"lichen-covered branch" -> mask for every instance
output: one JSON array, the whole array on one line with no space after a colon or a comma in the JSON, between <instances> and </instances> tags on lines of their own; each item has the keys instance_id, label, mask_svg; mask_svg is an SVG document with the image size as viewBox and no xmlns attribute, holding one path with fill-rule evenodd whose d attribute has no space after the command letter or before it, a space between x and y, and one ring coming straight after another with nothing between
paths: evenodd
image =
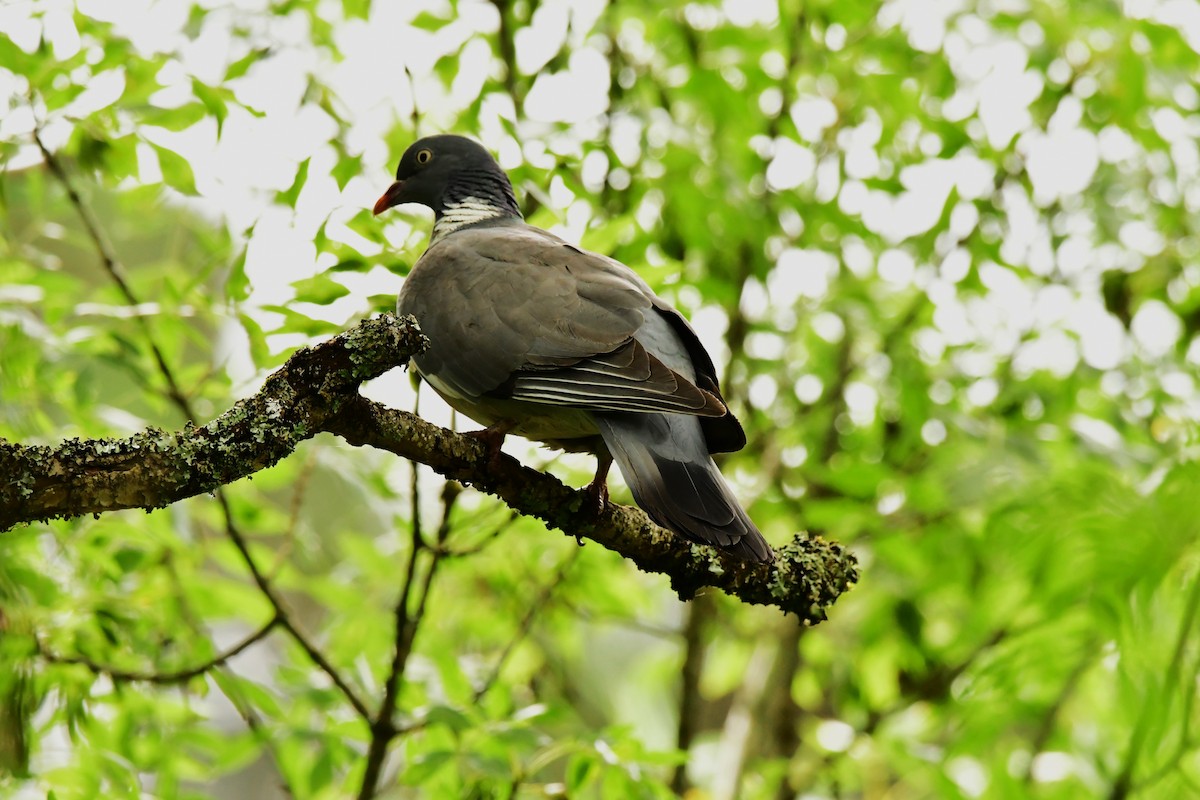
<instances>
[{"instance_id":1,"label":"lichen-covered branch","mask_svg":"<svg viewBox=\"0 0 1200 800\"><path fill-rule=\"evenodd\" d=\"M349 401L357 397L358 385L404 362L426 342L415 323L388 315L368 320L318 346L300 350L268 378L261 390L202 427L190 426L173 433L152 428L124 439L69 440L53 447L19 445L0 440L0 531L22 522L72 517L129 508L156 509L195 495L211 491L266 468L292 452L300 442L327 428L328 421Z\"/></svg>"},{"instance_id":2,"label":"lichen-covered branch","mask_svg":"<svg viewBox=\"0 0 1200 800\"><path fill-rule=\"evenodd\" d=\"M0 441L0 531L20 523L131 508L154 509L214 489L268 467L292 452L301 441L326 430L358 446L369 445L428 465L443 475L497 496L515 510L536 517L574 537L590 539L625 556L645 571L666 574L681 597L689 598L705 586L717 587L748 603L774 605L810 624L825 619L824 609L857 580L856 559L839 545L803 535L778 550L775 564L746 564L709 548L691 545L654 523L638 509L610 504L598 513L585 493L569 488L552 476L527 468L505 454L491 466L483 442L434 425L410 413L385 407L358 395L359 384L407 361L425 342L414 320L385 315L366 321L316 347L300 350L266 381L262 389L206 425L172 432L151 429L126 439L70 440L55 447L27 446Z\"/></svg>"},{"instance_id":3,"label":"lichen-covered branch","mask_svg":"<svg viewBox=\"0 0 1200 800\"><path fill-rule=\"evenodd\" d=\"M536 517L574 537L590 539L632 560L643 571L668 574L677 593L686 599L705 586L717 587L748 603L774 605L810 624L824 619L824 609L857 580L857 562L842 546L814 537L799 536L778 551L775 564L748 564L710 548L689 544L670 531L656 525L639 509L610 503L598 514L586 492L569 488L550 475L540 473L503 454L494 467L487 467L487 449L481 441L438 427L410 413L392 409L357 396L332 422L330 430L355 445L370 445L427 464L440 474L494 495L519 512Z\"/></svg>"}]
</instances>

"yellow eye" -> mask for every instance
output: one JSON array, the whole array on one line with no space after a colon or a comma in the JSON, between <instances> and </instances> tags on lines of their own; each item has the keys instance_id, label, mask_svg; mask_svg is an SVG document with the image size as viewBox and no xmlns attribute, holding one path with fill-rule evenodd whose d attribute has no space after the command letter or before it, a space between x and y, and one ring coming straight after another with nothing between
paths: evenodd
<instances>
[{"instance_id":1,"label":"yellow eye","mask_svg":"<svg viewBox=\"0 0 1200 800\"><path fill-rule=\"evenodd\" d=\"M422 149L416 153L416 160L418 164L424 165L431 161L433 157L433 153L428 149Z\"/></svg>"}]
</instances>

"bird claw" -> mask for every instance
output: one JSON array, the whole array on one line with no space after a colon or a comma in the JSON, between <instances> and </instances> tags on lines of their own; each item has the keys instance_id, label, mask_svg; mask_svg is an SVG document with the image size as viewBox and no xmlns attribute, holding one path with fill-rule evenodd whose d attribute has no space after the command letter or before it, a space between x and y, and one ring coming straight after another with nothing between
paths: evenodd
<instances>
[{"instance_id":1,"label":"bird claw","mask_svg":"<svg viewBox=\"0 0 1200 800\"><path fill-rule=\"evenodd\" d=\"M598 480L594 480L587 485L583 490L589 499L594 512L598 515L603 513L608 504L609 498L609 493L606 480L606 476L602 476Z\"/></svg>"},{"instance_id":2,"label":"bird claw","mask_svg":"<svg viewBox=\"0 0 1200 800\"><path fill-rule=\"evenodd\" d=\"M493 471L499 467L502 450L501 449L508 432L514 427L513 423L507 420L502 420L480 430L467 432L463 434L482 442L487 452L487 464L489 469Z\"/></svg>"},{"instance_id":3,"label":"bird claw","mask_svg":"<svg viewBox=\"0 0 1200 800\"><path fill-rule=\"evenodd\" d=\"M598 516L604 512L608 504L609 498L609 493L607 485L607 475L612 462L612 458L602 451L597 457L597 468L594 478L583 490L590 500L594 513Z\"/></svg>"}]
</instances>

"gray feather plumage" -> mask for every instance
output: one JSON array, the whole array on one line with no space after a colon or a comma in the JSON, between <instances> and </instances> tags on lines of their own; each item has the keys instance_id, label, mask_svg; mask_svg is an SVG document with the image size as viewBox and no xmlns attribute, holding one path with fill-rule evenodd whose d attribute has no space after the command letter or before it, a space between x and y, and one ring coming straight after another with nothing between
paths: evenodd
<instances>
[{"instance_id":1,"label":"gray feather plumage","mask_svg":"<svg viewBox=\"0 0 1200 800\"><path fill-rule=\"evenodd\" d=\"M617 261L575 247L509 214L452 230L434 241L406 279L398 301L398 312L416 316L431 346L413 359L413 367L456 409L486 426L507 420L513 433L561 447L612 454L637 502L655 521L696 542L717 545L746 560L769 561L772 552L723 479L709 454L740 448L746 442L741 428L721 397L712 362L684 318L662 301L637 274Z\"/></svg>"}]
</instances>

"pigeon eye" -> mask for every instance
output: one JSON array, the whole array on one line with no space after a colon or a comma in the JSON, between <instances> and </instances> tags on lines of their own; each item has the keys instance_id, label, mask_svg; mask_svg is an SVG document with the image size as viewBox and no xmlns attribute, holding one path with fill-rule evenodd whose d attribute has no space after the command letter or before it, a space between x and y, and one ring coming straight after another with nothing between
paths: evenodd
<instances>
[{"instance_id":1,"label":"pigeon eye","mask_svg":"<svg viewBox=\"0 0 1200 800\"><path fill-rule=\"evenodd\" d=\"M416 153L416 160L418 164L424 165L431 161L433 157L433 153L427 149L422 149Z\"/></svg>"}]
</instances>

